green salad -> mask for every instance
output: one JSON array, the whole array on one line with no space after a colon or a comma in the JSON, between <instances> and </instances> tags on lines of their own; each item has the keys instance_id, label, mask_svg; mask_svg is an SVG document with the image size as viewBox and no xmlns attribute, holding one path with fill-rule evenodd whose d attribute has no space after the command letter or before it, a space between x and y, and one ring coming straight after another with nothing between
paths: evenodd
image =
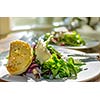
<instances>
[{"instance_id":1,"label":"green salad","mask_svg":"<svg viewBox=\"0 0 100 100\"><path fill-rule=\"evenodd\" d=\"M70 78L72 79L75 78L73 79L77 78L77 74L82 70L81 67L81 66L85 64L85 63L82 62L78 60L79 61L74 60L72 57L64 58L63 59L63 55L57 51L57 50L52 47L53 46L48 45L50 38L48 38L48 40L47 38L45 42L43 39L38 40L38 41L34 47L33 45L33 53L34 57L32 62L26 73L31 73L33 74L35 79L48 79L52 80L55 79Z\"/></svg>"},{"instance_id":2,"label":"green salad","mask_svg":"<svg viewBox=\"0 0 100 100\"><path fill-rule=\"evenodd\" d=\"M75 31L70 31L72 32L66 31L68 32L55 32L47 33L45 34L43 39L46 41L52 34L54 36L51 38L49 43L52 44L60 45L61 46L66 46L64 45L71 46L82 46L86 44L82 37L81 38L80 34Z\"/></svg>"}]
</instances>

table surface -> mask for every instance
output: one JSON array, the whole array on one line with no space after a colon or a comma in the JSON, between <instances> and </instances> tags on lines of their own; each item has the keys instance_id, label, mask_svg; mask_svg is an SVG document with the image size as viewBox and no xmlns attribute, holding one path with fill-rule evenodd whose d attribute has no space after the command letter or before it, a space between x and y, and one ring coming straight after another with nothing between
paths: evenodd
<instances>
[{"instance_id":1,"label":"table surface","mask_svg":"<svg viewBox=\"0 0 100 100\"><path fill-rule=\"evenodd\" d=\"M82 51L88 53L100 53L100 45L97 46L97 47L86 49L80 51ZM99 75L90 81L88 82L100 82L100 75ZM0 79L0 82L5 82L5 81ZM1 48L0 47L0 49L1 49Z\"/></svg>"}]
</instances>

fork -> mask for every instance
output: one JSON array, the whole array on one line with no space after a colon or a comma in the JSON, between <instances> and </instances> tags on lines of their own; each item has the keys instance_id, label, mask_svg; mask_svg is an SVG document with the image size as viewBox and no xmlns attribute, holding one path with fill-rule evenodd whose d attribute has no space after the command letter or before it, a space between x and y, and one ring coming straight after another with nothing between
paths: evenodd
<instances>
[{"instance_id":1,"label":"fork","mask_svg":"<svg viewBox=\"0 0 100 100\"><path fill-rule=\"evenodd\" d=\"M68 54L68 56L77 57L88 57L89 60L90 58L93 59L98 59L96 60L100 61L100 53L87 53L85 54Z\"/></svg>"}]
</instances>

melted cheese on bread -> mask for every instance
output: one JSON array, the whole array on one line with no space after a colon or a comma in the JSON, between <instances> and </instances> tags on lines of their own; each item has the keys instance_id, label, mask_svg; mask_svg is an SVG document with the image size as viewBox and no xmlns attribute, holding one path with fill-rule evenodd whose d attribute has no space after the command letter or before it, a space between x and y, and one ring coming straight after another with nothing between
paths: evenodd
<instances>
[{"instance_id":1,"label":"melted cheese on bread","mask_svg":"<svg viewBox=\"0 0 100 100\"><path fill-rule=\"evenodd\" d=\"M8 72L12 75L16 75L21 74L27 70L32 61L33 55L32 49L30 45L27 43L23 41L18 40L16 41L11 42L10 46L10 50L9 55L7 67Z\"/></svg>"}]
</instances>

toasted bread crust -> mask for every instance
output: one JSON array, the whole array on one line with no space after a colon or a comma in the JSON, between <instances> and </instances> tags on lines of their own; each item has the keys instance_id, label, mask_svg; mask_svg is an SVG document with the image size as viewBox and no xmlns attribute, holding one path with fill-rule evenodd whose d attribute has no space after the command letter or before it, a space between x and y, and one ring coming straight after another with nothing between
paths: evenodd
<instances>
[{"instance_id":1,"label":"toasted bread crust","mask_svg":"<svg viewBox=\"0 0 100 100\"><path fill-rule=\"evenodd\" d=\"M8 72L12 75L16 75L21 74L26 71L30 64L31 64L33 56L32 50L31 46L27 43L23 41L19 40L15 40L17 41L12 41L10 45L10 49L8 61L7 68Z\"/></svg>"}]
</instances>

